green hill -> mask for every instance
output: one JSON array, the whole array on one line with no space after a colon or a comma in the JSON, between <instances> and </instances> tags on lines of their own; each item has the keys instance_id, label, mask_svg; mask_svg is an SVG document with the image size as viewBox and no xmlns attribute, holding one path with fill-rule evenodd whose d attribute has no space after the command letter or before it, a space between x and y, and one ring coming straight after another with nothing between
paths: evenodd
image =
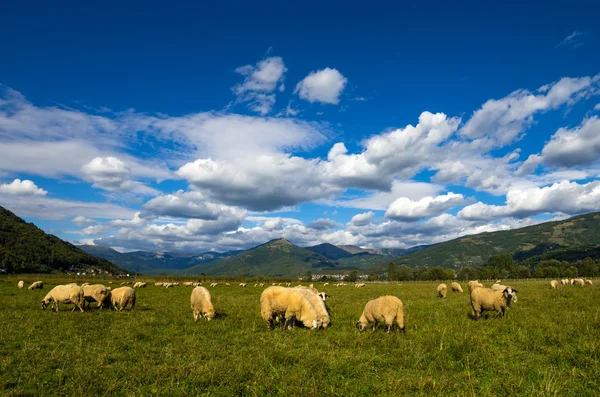
<instances>
[{"instance_id":1,"label":"green hill","mask_svg":"<svg viewBox=\"0 0 600 397\"><path fill-rule=\"evenodd\" d=\"M116 274L128 272L123 269L104 259L93 256L71 244L62 240L55 236L44 232L32 223L26 222L7 209L0 207L0 268L10 273L46 273L56 271L68 271L94 269Z\"/></svg>"},{"instance_id":2,"label":"green hill","mask_svg":"<svg viewBox=\"0 0 600 397\"><path fill-rule=\"evenodd\" d=\"M348 258L353 255L349 252L334 245L327 243L326 243L304 248L308 250L324 256L329 259L336 260L343 258Z\"/></svg>"},{"instance_id":3,"label":"green hill","mask_svg":"<svg viewBox=\"0 0 600 397\"><path fill-rule=\"evenodd\" d=\"M395 260L397 265L422 266L440 266L448 268L458 268L464 266L472 267L486 263L489 257L502 253L510 253L517 261L524 261L528 258L536 256L559 249L564 250L577 249L596 246L600 241L600 213L589 213L564 220L543 223L518 229L479 234L460 238L435 245L410 254Z\"/></svg>"},{"instance_id":4,"label":"green hill","mask_svg":"<svg viewBox=\"0 0 600 397\"><path fill-rule=\"evenodd\" d=\"M188 274L195 274L204 273L210 275L238 275L242 274L246 276L258 275L273 276L285 276L290 277L303 275L310 271L318 271L336 270L335 262L319 254L297 246L282 237L281 239L273 240L229 258L206 264L203 264L186 269L181 273Z\"/></svg>"}]
</instances>

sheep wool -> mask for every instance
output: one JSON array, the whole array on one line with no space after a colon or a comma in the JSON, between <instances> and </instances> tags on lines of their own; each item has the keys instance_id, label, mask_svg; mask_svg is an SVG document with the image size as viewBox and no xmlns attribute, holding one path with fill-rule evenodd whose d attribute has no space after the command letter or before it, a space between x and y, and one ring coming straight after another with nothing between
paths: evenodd
<instances>
[{"instance_id":1,"label":"sheep wool","mask_svg":"<svg viewBox=\"0 0 600 397\"><path fill-rule=\"evenodd\" d=\"M51 302L57 313L59 310L59 303L68 304L73 304L76 306L72 309L79 308L82 313L84 310L83 306L84 302L84 293L82 287L76 286L58 285L48 292L48 293L42 301L41 306L44 311Z\"/></svg>"},{"instance_id":2,"label":"sheep wool","mask_svg":"<svg viewBox=\"0 0 600 397\"><path fill-rule=\"evenodd\" d=\"M136 301L136 293L134 289L130 287L120 287L113 290L108 294L107 299L110 299L110 303L113 309L120 311L124 310L128 306L130 306L132 311L134 309Z\"/></svg>"},{"instance_id":3,"label":"sheep wool","mask_svg":"<svg viewBox=\"0 0 600 397\"><path fill-rule=\"evenodd\" d=\"M510 308L513 298L518 291L510 287L506 287L502 290L496 290L489 288L477 288L472 291L470 295L471 299L471 303L474 314L476 320L480 318L483 311L494 311L498 312L501 318L504 316L506 309Z\"/></svg>"},{"instance_id":4,"label":"sheep wool","mask_svg":"<svg viewBox=\"0 0 600 397\"><path fill-rule=\"evenodd\" d=\"M446 298L447 292L447 285L443 283L439 285L438 284L437 290L438 296L441 298Z\"/></svg>"},{"instance_id":5,"label":"sheep wool","mask_svg":"<svg viewBox=\"0 0 600 397\"><path fill-rule=\"evenodd\" d=\"M325 303L325 298L326 294L323 295L317 294L308 289L301 289L300 292L306 297L316 310L317 314L317 320L320 324L320 328L327 328L330 324L330 316L329 311Z\"/></svg>"},{"instance_id":6,"label":"sheep wool","mask_svg":"<svg viewBox=\"0 0 600 397\"><path fill-rule=\"evenodd\" d=\"M206 288L201 286L196 286L192 291L190 300L192 313L195 321L202 317L206 318L209 321L214 318L215 314L214 307L211 300L211 296L209 292Z\"/></svg>"},{"instance_id":7,"label":"sheep wool","mask_svg":"<svg viewBox=\"0 0 600 397\"><path fill-rule=\"evenodd\" d=\"M552 280L550 283L551 288L553 289L557 289L559 286L559 284L557 280Z\"/></svg>"},{"instance_id":8,"label":"sheep wool","mask_svg":"<svg viewBox=\"0 0 600 397\"><path fill-rule=\"evenodd\" d=\"M84 299L88 304L88 309L92 302L97 302L98 308L103 309L104 303L109 291L103 284L89 285L89 284L82 287L84 294Z\"/></svg>"},{"instance_id":9,"label":"sheep wool","mask_svg":"<svg viewBox=\"0 0 600 397\"><path fill-rule=\"evenodd\" d=\"M577 286L584 286L585 284L585 283L584 279L578 278L573 280L573 284Z\"/></svg>"},{"instance_id":10,"label":"sheep wool","mask_svg":"<svg viewBox=\"0 0 600 397\"><path fill-rule=\"evenodd\" d=\"M261 294L260 300L261 310L261 316L267 323L268 329L273 329L273 321L277 316L281 316L285 317L284 330L289 326L293 326L294 319L300 321L305 327L313 329L318 329L321 325L317 319L318 315L316 309L304 295L301 289L272 286L265 289Z\"/></svg>"},{"instance_id":11,"label":"sheep wool","mask_svg":"<svg viewBox=\"0 0 600 397\"><path fill-rule=\"evenodd\" d=\"M33 282L28 288L29 290L38 289L42 289L43 287L43 282L41 281L35 281L37 282Z\"/></svg>"},{"instance_id":12,"label":"sheep wool","mask_svg":"<svg viewBox=\"0 0 600 397\"><path fill-rule=\"evenodd\" d=\"M377 324L382 323L387 326L387 332L390 332L394 326L394 320L402 332L405 333L404 314L404 309L401 301L398 297L387 295L389 296L383 296L368 302L367 303L356 325L356 326L361 332L365 330L368 324L373 324L373 330L376 329Z\"/></svg>"},{"instance_id":13,"label":"sheep wool","mask_svg":"<svg viewBox=\"0 0 600 397\"><path fill-rule=\"evenodd\" d=\"M463 290L459 283L455 282L452 282L451 284L451 288L453 292L456 292L463 293Z\"/></svg>"},{"instance_id":14,"label":"sheep wool","mask_svg":"<svg viewBox=\"0 0 600 397\"><path fill-rule=\"evenodd\" d=\"M24 281L22 280L20 280L17 285L18 285L19 290L20 289L23 289L24 287Z\"/></svg>"}]
</instances>

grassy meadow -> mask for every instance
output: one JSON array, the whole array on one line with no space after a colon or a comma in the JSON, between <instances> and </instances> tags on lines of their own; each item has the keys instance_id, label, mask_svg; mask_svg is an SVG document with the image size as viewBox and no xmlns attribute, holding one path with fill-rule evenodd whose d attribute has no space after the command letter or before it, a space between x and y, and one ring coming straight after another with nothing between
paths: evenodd
<instances>
[{"instance_id":1,"label":"grassy meadow","mask_svg":"<svg viewBox=\"0 0 600 397\"><path fill-rule=\"evenodd\" d=\"M559 395L594 396L600 394L600 286L549 289L549 281L506 282L519 290L518 301L502 320L494 313L479 321L472 321L468 294L449 293L446 299L436 298L436 283L367 284L365 288L355 289L352 285L322 288L322 283L314 283L317 288L328 292L332 318L332 327L318 332L302 329L268 331L259 313L259 297L262 289L253 285L209 288L219 317L212 321L193 321L189 303L191 288L179 287L168 289L152 286L138 290L135 310L123 312L107 311L70 312L72 305L62 305L59 313L41 310L40 302L53 285L48 283L43 290L19 290L16 285L19 277L2 277L0 283L0 396L53 395L76 396L146 396L150 395L187 396L288 395L299 396L398 395L554 396ZM367 301L385 294L397 295L405 305L406 335L397 332L386 334L383 330L359 332L353 327ZM72 280L54 280L55 284ZM35 278L51 281L48 276Z\"/></svg>"}]
</instances>

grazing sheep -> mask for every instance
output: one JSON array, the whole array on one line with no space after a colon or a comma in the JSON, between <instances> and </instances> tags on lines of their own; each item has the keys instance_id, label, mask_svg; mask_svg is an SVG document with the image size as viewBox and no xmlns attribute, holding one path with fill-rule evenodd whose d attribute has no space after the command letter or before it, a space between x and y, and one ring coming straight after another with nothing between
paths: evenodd
<instances>
[{"instance_id":1,"label":"grazing sheep","mask_svg":"<svg viewBox=\"0 0 600 397\"><path fill-rule=\"evenodd\" d=\"M495 280L497 281L494 283L499 284L501 283L501 280Z\"/></svg>"},{"instance_id":2,"label":"grazing sheep","mask_svg":"<svg viewBox=\"0 0 600 397\"><path fill-rule=\"evenodd\" d=\"M79 308L81 312L84 312L84 293L82 288L78 286L74 286L58 285L48 292L48 293L42 301L41 304L42 309L45 310L48 304L52 303L53 309L55 305L55 311L59 312L59 303L68 304L73 304L76 306L72 309Z\"/></svg>"},{"instance_id":3,"label":"grazing sheep","mask_svg":"<svg viewBox=\"0 0 600 397\"><path fill-rule=\"evenodd\" d=\"M585 282L586 285L593 286L593 284L592 280L586 279Z\"/></svg>"},{"instance_id":4,"label":"grazing sheep","mask_svg":"<svg viewBox=\"0 0 600 397\"><path fill-rule=\"evenodd\" d=\"M231 286L231 284L229 283L225 283L226 286Z\"/></svg>"},{"instance_id":5,"label":"grazing sheep","mask_svg":"<svg viewBox=\"0 0 600 397\"><path fill-rule=\"evenodd\" d=\"M28 288L29 290L38 289L43 289L43 282L41 281L35 281L37 282L33 282Z\"/></svg>"},{"instance_id":6,"label":"grazing sheep","mask_svg":"<svg viewBox=\"0 0 600 397\"><path fill-rule=\"evenodd\" d=\"M260 287L264 287L265 284L264 283L260 283L259 286Z\"/></svg>"},{"instance_id":7,"label":"grazing sheep","mask_svg":"<svg viewBox=\"0 0 600 397\"><path fill-rule=\"evenodd\" d=\"M477 288L480 288L484 286L481 284L476 280L471 280L473 281L469 281L468 284L469 290L470 292Z\"/></svg>"},{"instance_id":8,"label":"grazing sheep","mask_svg":"<svg viewBox=\"0 0 600 397\"><path fill-rule=\"evenodd\" d=\"M211 296L209 292L206 288L201 286L198 286L193 289L190 300L191 304L191 307L194 319L196 321L201 317L205 318L209 321L214 318L215 314L214 307L211 300Z\"/></svg>"},{"instance_id":9,"label":"grazing sheep","mask_svg":"<svg viewBox=\"0 0 600 397\"><path fill-rule=\"evenodd\" d=\"M447 290L447 285L443 283L439 285L438 284L437 290L438 296L441 298L446 298Z\"/></svg>"},{"instance_id":10,"label":"grazing sheep","mask_svg":"<svg viewBox=\"0 0 600 397\"><path fill-rule=\"evenodd\" d=\"M553 289L557 289L559 286L559 284L557 280L552 280L550 283L551 288Z\"/></svg>"},{"instance_id":11,"label":"grazing sheep","mask_svg":"<svg viewBox=\"0 0 600 397\"><path fill-rule=\"evenodd\" d=\"M286 283L286 287L291 287L291 283L287 282L289 283Z\"/></svg>"},{"instance_id":12,"label":"grazing sheep","mask_svg":"<svg viewBox=\"0 0 600 397\"><path fill-rule=\"evenodd\" d=\"M475 320L480 319L482 311L497 311L502 319L507 308L510 308L514 294L518 292L511 287L507 287L503 290L499 290L497 291L490 288L477 288L472 291L470 295L471 299L471 304L473 309Z\"/></svg>"},{"instance_id":13,"label":"grazing sheep","mask_svg":"<svg viewBox=\"0 0 600 397\"><path fill-rule=\"evenodd\" d=\"M585 284L585 283L584 279L578 278L573 280L573 284L579 286L584 286Z\"/></svg>"},{"instance_id":14,"label":"grazing sheep","mask_svg":"<svg viewBox=\"0 0 600 397\"><path fill-rule=\"evenodd\" d=\"M357 283L359 284L355 284L355 288L360 288L365 287L366 284L364 283Z\"/></svg>"},{"instance_id":15,"label":"grazing sheep","mask_svg":"<svg viewBox=\"0 0 600 397\"><path fill-rule=\"evenodd\" d=\"M134 309L136 301L136 293L134 288L128 287L121 287L113 290L108 294L107 299L110 299L110 303L113 309L120 311L124 310L129 304L132 310Z\"/></svg>"},{"instance_id":16,"label":"grazing sheep","mask_svg":"<svg viewBox=\"0 0 600 397\"><path fill-rule=\"evenodd\" d=\"M499 290L503 290L507 287L506 286L496 283L491 286L491 289L498 291Z\"/></svg>"},{"instance_id":17,"label":"grazing sheep","mask_svg":"<svg viewBox=\"0 0 600 397\"><path fill-rule=\"evenodd\" d=\"M84 298L85 302L88 302L88 309L92 302L97 302L98 308L102 309L104 305L105 300L109 292L105 286L101 284L97 284L95 285L87 285L84 287L82 287L84 294Z\"/></svg>"},{"instance_id":18,"label":"grazing sheep","mask_svg":"<svg viewBox=\"0 0 600 397\"><path fill-rule=\"evenodd\" d=\"M560 281L561 285L566 285L568 283L568 279L561 279Z\"/></svg>"},{"instance_id":19,"label":"grazing sheep","mask_svg":"<svg viewBox=\"0 0 600 397\"><path fill-rule=\"evenodd\" d=\"M575 280L574 279L570 279L570 284L573 285L574 285Z\"/></svg>"},{"instance_id":20,"label":"grazing sheep","mask_svg":"<svg viewBox=\"0 0 600 397\"><path fill-rule=\"evenodd\" d=\"M154 284L154 285L159 287L163 286L163 283L161 282L157 282L155 283Z\"/></svg>"},{"instance_id":21,"label":"grazing sheep","mask_svg":"<svg viewBox=\"0 0 600 397\"><path fill-rule=\"evenodd\" d=\"M456 292L463 293L463 290L459 283L455 282L452 282L451 284L451 288L453 292Z\"/></svg>"},{"instance_id":22,"label":"grazing sheep","mask_svg":"<svg viewBox=\"0 0 600 397\"><path fill-rule=\"evenodd\" d=\"M327 282L323 284L324 287L329 285L329 283Z\"/></svg>"},{"instance_id":23,"label":"grazing sheep","mask_svg":"<svg viewBox=\"0 0 600 397\"><path fill-rule=\"evenodd\" d=\"M23 289L24 287L24 281L22 280L20 280L17 285L18 285L19 290L20 289Z\"/></svg>"},{"instance_id":24,"label":"grazing sheep","mask_svg":"<svg viewBox=\"0 0 600 397\"><path fill-rule=\"evenodd\" d=\"M305 296L301 289L272 286L265 289L261 294L260 300L261 308L261 316L267 323L268 329L273 329L273 321L276 316L281 315L285 317L284 329L288 328L288 325L293 325L294 320L300 321L305 327L313 329L318 329L321 325L317 319L318 316L315 308Z\"/></svg>"},{"instance_id":25,"label":"grazing sheep","mask_svg":"<svg viewBox=\"0 0 600 397\"><path fill-rule=\"evenodd\" d=\"M370 301L366 304L362 314L356 324L356 326L361 332L365 330L368 324L373 323L373 331L375 330L378 323L384 323L387 327L387 332L389 333L393 327L395 320L399 328L403 333L405 332L404 317L404 311L402 302L397 297L388 295Z\"/></svg>"},{"instance_id":26,"label":"grazing sheep","mask_svg":"<svg viewBox=\"0 0 600 397\"><path fill-rule=\"evenodd\" d=\"M246 283L241 283L240 282L239 287L246 287Z\"/></svg>"},{"instance_id":27,"label":"grazing sheep","mask_svg":"<svg viewBox=\"0 0 600 397\"><path fill-rule=\"evenodd\" d=\"M194 282L183 282L182 286L183 285L185 287L192 287L194 286Z\"/></svg>"},{"instance_id":28,"label":"grazing sheep","mask_svg":"<svg viewBox=\"0 0 600 397\"><path fill-rule=\"evenodd\" d=\"M322 328L327 328L330 324L330 312L328 307L326 306L325 301L326 294L322 293L325 295L315 294L311 289L300 289L301 293L306 297L316 310L317 314L317 320Z\"/></svg>"}]
</instances>

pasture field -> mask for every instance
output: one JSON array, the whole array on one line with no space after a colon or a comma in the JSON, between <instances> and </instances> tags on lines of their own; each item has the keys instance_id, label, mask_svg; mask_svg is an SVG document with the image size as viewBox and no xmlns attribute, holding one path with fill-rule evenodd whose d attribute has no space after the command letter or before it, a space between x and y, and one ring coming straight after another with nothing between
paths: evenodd
<instances>
[{"instance_id":1,"label":"pasture field","mask_svg":"<svg viewBox=\"0 0 600 397\"><path fill-rule=\"evenodd\" d=\"M411 395L436 396L596 396L600 394L600 286L588 287L565 286L558 290L550 290L548 281L504 282L519 290L518 301L502 320L494 313L479 321L472 320L466 283L462 283L465 294L449 293L446 299L436 298L436 283L370 284L360 290L351 286L322 288L322 283L314 283L317 288L328 292L332 318L332 328L318 331L303 329L268 331L259 311L259 297L262 289L252 285L209 288L219 317L212 321L193 321L189 303L191 288L179 287L167 289L153 286L138 290L136 308L131 312L100 311L70 312L71 305L61 305L61 312L42 311L39 304L52 285L46 285L43 290L28 291L16 288L18 277L2 277L0 281L0 396L149 396L239 396L286 395L290 396ZM406 335L396 332L386 334L383 330L358 332L354 326L368 300L387 294L398 296L404 302L406 317Z\"/></svg>"}]
</instances>

